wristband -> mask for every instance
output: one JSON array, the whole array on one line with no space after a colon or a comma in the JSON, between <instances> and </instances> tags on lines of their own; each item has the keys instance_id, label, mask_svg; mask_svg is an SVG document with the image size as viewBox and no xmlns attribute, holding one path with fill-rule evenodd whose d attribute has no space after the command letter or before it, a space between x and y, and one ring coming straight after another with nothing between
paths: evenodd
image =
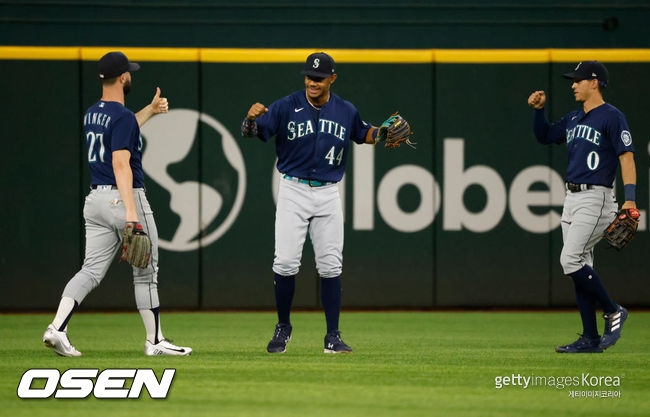
<instances>
[{"instance_id":1,"label":"wristband","mask_svg":"<svg viewBox=\"0 0 650 417\"><path fill-rule=\"evenodd\" d=\"M375 128L371 133L371 136L374 141L374 144L376 144L378 140L378 136L379 128Z\"/></svg>"},{"instance_id":2,"label":"wristband","mask_svg":"<svg viewBox=\"0 0 650 417\"><path fill-rule=\"evenodd\" d=\"M635 201L636 188L636 184L626 184L625 183L624 188L625 201Z\"/></svg>"},{"instance_id":3,"label":"wristband","mask_svg":"<svg viewBox=\"0 0 650 417\"><path fill-rule=\"evenodd\" d=\"M242 123L241 130L241 134L242 136L249 137L256 136L258 132L257 125L256 121L245 118Z\"/></svg>"}]
</instances>

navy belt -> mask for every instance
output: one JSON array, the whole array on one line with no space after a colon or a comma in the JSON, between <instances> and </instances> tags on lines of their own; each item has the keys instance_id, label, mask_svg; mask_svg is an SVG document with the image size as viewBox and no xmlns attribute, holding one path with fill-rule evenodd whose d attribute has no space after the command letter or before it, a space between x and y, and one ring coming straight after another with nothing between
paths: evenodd
<instances>
[{"instance_id":1,"label":"navy belt","mask_svg":"<svg viewBox=\"0 0 650 417\"><path fill-rule=\"evenodd\" d=\"M567 190L574 193L577 192L593 189L597 187L601 187L612 188L610 187L591 184L578 184L569 182L565 182L565 186Z\"/></svg>"},{"instance_id":2,"label":"navy belt","mask_svg":"<svg viewBox=\"0 0 650 417\"><path fill-rule=\"evenodd\" d=\"M335 182L326 182L315 180L309 179L305 179L291 176L287 174L284 174L283 178L296 182L307 184L312 187L319 187L328 185L335 184Z\"/></svg>"}]
</instances>

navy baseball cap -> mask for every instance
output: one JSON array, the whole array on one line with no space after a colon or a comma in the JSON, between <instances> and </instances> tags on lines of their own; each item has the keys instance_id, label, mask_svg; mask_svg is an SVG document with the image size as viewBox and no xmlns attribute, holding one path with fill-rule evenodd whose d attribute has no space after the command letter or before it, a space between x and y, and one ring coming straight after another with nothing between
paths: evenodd
<instances>
[{"instance_id":1,"label":"navy baseball cap","mask_svg":"<svg viewBox=\"0 0 650 417\"><path fill-rule=\"evenodd\" d=\"M128 58L121 52L115 51L106 54L99 60L98 65L99 78L104 79L110 79L118 76L126 72L132 72L140 69L140 64L129 62Z\"/></svg>"},{"instance_id":2,"label":"navy baseball cap","mask_svg":"<svg viewBox=\"0 0 650 417\"><path fill-rule=\"evenodd\" d=\"M608 81L608 72L605 66L601 63L597 61L581 61L576 67L573 72L563 74L563 77L572 80L587 80L598 79L600 85L606 88Z\"/></svg>"},{"instance_id":3,"label":"navy baseball cap","mask_svg":"<svg viewBox=\"0 0 650 417\"><path fill-rule=\"evenodd\" d=\"M332 57L322 51L309 55L306 61L304 70L300 72L303 75L324 78L332 76L335 72L335 63Z\"/></svg>"}]
</instances>

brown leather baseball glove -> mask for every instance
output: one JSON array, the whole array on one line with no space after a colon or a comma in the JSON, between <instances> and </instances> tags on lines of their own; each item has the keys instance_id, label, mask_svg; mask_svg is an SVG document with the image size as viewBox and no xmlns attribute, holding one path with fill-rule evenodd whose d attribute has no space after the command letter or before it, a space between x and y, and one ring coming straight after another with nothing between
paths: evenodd
<instances>
[{"instance_id":1,"label":"brown leather baseball glove","mask_svg":"<svg viewBox=\"0 0 650 417\"><path fill-rule=\"evenodd\" d=\"M149 237L144 231L140 223L132 222L127 222L125 227L123 230L122 251L120 259L125 261L134 266L140 268L146 268L149 262L151 251L151 242Z\"/></svg>"},{"instance_id":2,"label":"brown leather baseball glove","mask_svg":"<svg viewBox=\"0 0 650 417\"><path fill-rule=\"evenodd\" d=\"M397 112L396 112L381 124L377 136L377 142L385 142L385 148L398 148L403 142L412 147L415 148L415 143L410 140L410 136L412 133L409 123Z\"/></svg>"}]
</instances>

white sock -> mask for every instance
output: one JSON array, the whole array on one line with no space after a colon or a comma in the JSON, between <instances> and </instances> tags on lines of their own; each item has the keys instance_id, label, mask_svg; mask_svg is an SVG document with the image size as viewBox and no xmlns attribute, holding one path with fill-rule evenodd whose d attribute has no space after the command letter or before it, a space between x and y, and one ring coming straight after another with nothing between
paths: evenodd
<instances>
[{"instance_id":1,"label":"white sock","mask_svg":"<svg viewBox=\"0 0 650 417\"><path fill-rule=\"evenodd\" d=\"M158 311L158 307L153 309L143 309L139 310L145 327L146 334L146 338L150 343L155 344L163 340L163 338Z\"/></svg>"},{"instance_id":2,"label":"white sock","mask_svg":"<svg viewBox=\"0 0 650 417\"><path fill-rule=\"evenodd\" d=\"M67 297L62 297L55 317L52 324L58 331L67 331L67 322L69 318L77 306L77 304L73 298ZM62 329L62 327L65 322L65 325Z\"/></svg>"}]
</instances>

